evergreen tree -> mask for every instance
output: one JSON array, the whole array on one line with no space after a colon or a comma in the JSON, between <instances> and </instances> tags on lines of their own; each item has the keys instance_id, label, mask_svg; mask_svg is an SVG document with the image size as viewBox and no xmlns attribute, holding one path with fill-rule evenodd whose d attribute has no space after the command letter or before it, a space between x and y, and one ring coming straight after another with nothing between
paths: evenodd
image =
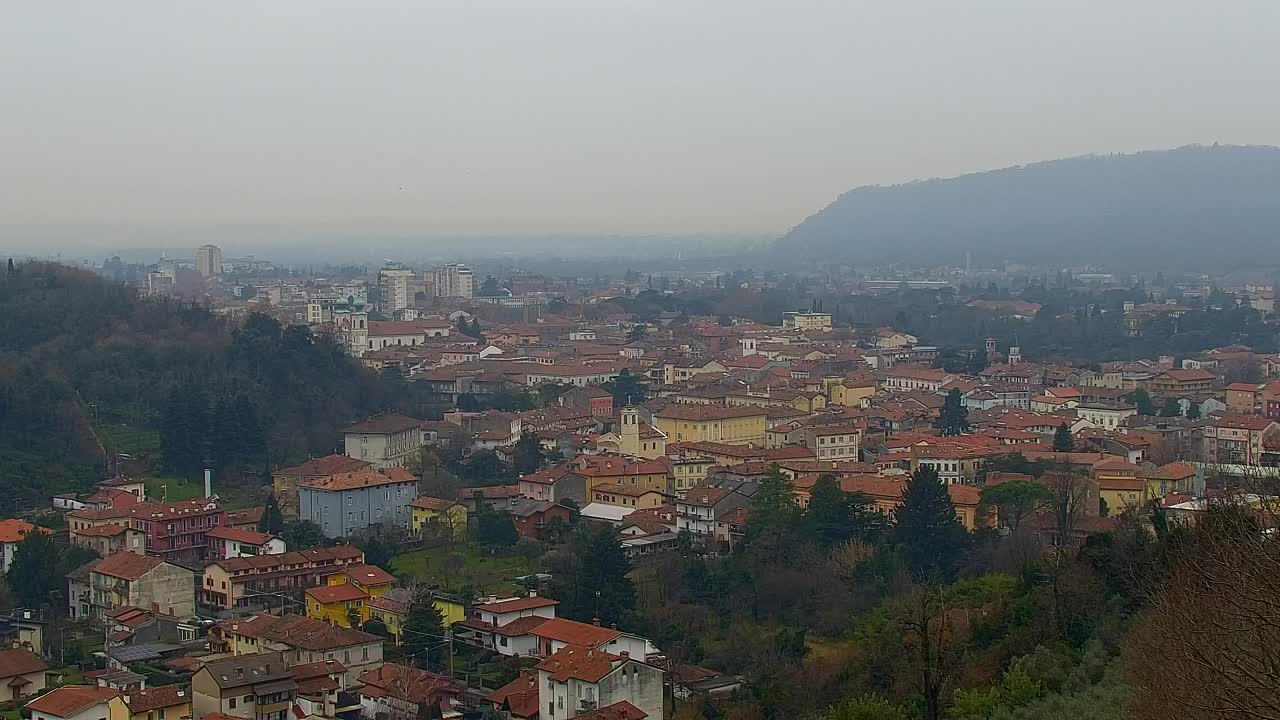
<instances>
[{"instance_id":1,"label":"evergreen tree","mask_svg":"<svg viewBox=\"0 0 1280 720\"><path fill-rule=\"evenodd\" d=\"M476 539L480 544L495 548L514 546L519 540L519 535L516 530L511 516L506 513L486 508L476 516Z\"/></svg>"},{"instance_id":2,"label":"evergreen tree","mask_svg":"<svg viewBox=\"0 0 1280 720\"><path fill-rule=\"evenodd\" d=\"M1074 440L1069 428L1065 422L1059 425L1055 432L1053 440L1053 449L1057 452L1072 452L1074 449Z\"/></svg>"},{"instance_id":3,"label":"evergreen tree","mask_svg":"<svg viewBox=\"0 0 1280 720\"><path fill-rule=\"evenodd\" d=\"M959 389L952 388L946 396L940 416L935 426L943 436L959 435L969 430L970 426L968 419L968 409L963 406L963 399Z\"/></svg>"},{"instance_id":4,"label":"evergreen tree","mask_svg":"<svg viewBox=\"0 0 1280 720\"><path fill-rule=\"evenodd\" d=\"M275 535L279 535L284 529L284 519L274 493L269 494L264 505L264 510L258 524L258 531Z\"/></svg>"},{"instance_id":5,"label":"evergreen tree","mask_svg":"<svg viewBox=\"0 0 1280 720\"><path fill-rule=\"evenodd\" d=\"M51 536L40 532L32 532L24 537L15 547L9 570L4 577L11 591L26 607L35 608L47 606L54 602L53 594L64 586L64 579L60 571L60 553Z\"/></svg>"},{"instance_id":6,"label":"evergreen tree","mask_svg":"<svg viewBox=\"0 0 1280 720\"><path fill-rule=\"evenodd\" d=\"M612 383L612 390L614 406L616 408L639 404L647 398L646 388L628 369L624 368Z\"/></svg>"},{"instance_id":7,"label":"evergreen tree","mask_svg":"<svg viewBox=\"0 0 1280 720\"><path fill-rule=\"evenodd\" d=\"M552 557L550 595L561 602L557 612L585 623L597 619L604 625L615 623L627 625L635 613L636 594L634 586L627 576L631 569L631 564L621 547L616 529L608 525L592 530L579 530L567 546Z\"/></svg>"},{"instance_id":8,"label":"evergreen tree","mask_svg":"<svg viewBox=\"0 0 1280 720\"><path fill-rule=\"evenodd\" d=\"M1190 401L1186 415L1187 419L1199 419L1201 416L1201 411L1199 403Z\"/></svg>"},{"instance_id":9,"label":"evergreen tree","mask_svg":"<svg viewBox=\"0 0 1280 720\"><path fill-rule=\"evenodd\" d=\"M883 520L881 514L872 509L870 499L860 493L848 494L841 489L835 475L822 474L810 491L810 499L804 515L802 525L808 535L822 547L831 547L855 539L865 540L874 538L882 530Z\"/></svg>"},{"instance_id":10,"label":"evergreen tree","mask_svg":"<svg viewBox=\"0 0 1280 720\"><path fill-rule=\"evenodd\" d=\"M541 442L534 433L526 431L514 445L511 456L513 468L517 474L522 475L536 471L544 463L544 453Z\"/></svg>"},{"instance_id":11,"label":"evergreen tree","mask_svg":"<svg viewBox=\"0 0 1280 720\"><path fill-rule=\"evenodd\" d=\"M1150 395L1145 389L1139 388L1125 397L1134 404L1139 415L1146 416L1154 416L1156 413L1156 409Z\"/></svg>"},{"instance_id":12,"label":"evergreen tree","mask_svg":"<svg viewBox=\"0 0 1280 720\"><path fill-rule=\"evenodd\" d=\"M1181 402L1176 398L1171 398L1173 397L1167 399L1160 413L1164 417L1178 417L1182 415Z\"/></svg>"},{"instance_id":13,"label":"evergreen tree","mask_svg":"<svg viewBox=\"0 0 1280 720\"><path fill-rule=\"evenodd\" d=\"M791 480L775 465L761 480L756 493L752 496L751 509L747 521L747 539L772 531L785 531L794 528L800 515L800 509L796 503Z\"/></svg>"},{"instance_id":14,"label":"evergreen tree","mask_svg":"<svg viewBox=\"0 0 1280 720\"><path fill-rule=\"evenodd\" d=\"M912 572L919 579L949 579L954 576L958 563L969 541L968 533L958 518L946 486L941 480L936 470L922 465L915 471L907 482L902 503L894 513L895 537Z\"/></svg>"},{"instance_id":15,"label":"evergreen tree","mask_svg":"<svg viewBox=\"0 0 1280 720\"><path fill-rule=\"evenodd\" d=\"M415 664L425 666L433 652L439 657L448 651L440 646L443 639L444 621L442 614L434 605L429 593L420 593L412 599L402 630L402 649L406 659Z\"/></svg>"}]
</instances>

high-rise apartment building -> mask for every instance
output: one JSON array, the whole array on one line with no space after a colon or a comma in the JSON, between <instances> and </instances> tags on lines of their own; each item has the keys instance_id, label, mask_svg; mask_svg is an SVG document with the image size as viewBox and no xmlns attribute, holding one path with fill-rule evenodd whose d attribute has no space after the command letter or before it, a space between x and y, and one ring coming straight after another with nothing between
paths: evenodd
<instances>
[{"instance_id":1,"label":"high-rise apartment building","mask_svg":"<svg viewBox=\"0 0 1280 720\"><path fill-rule=\"evenodd\" d=\"M469 266L460 264L448 264L437 267L434 272L435 290L435 296L440 297L471 298L474 294L474 275L472 270Z\"/></svg>"},{"instance_id":2,"label":"high-rise apartment building","mask_svg":"<svg viewBox=\"0 0 1280 720\"><path fill-rule=\"evenodd\" d=\"M222 274L223 262L222 250L216 245L203 245L195 250L195 268L202 277L208 277Z\"/></svg>"},{"instance_id":3,"label":"high-rise apartment building","mask_svg":"<svg viewBox=\"0 0 1280 720\"><path fill-rule=\"evenodd\" d=\"M414 272L406 269L386 268L379 272L379 287L381 295L381 308L384 313L390 314L408 307L412 304L413 298L409 288L411 281L414 277Z\"/></svg>"}]
</instances>

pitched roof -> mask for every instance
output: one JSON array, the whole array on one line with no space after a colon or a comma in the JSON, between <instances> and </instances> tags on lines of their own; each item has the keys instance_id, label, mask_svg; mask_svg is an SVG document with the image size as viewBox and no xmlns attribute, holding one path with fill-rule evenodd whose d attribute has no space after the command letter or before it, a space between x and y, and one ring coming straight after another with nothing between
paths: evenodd
<instances>
[{"instance_id":1,"label":"pitched roof","mask_svg":"<svg viewBox=\"0 0 1280 720\"><path fill-rule=\"evenodd\" d=\"M375 694L389 695L398 699L414 703L432 702L442 695L456 695L462 692L462 686L449 677L394 663L386 663L373 670L361 674L358 680L365 686L360 693L366 695Z\"/></svg>"},{"instance_id":2,"label":"pitched roof","mask_svg":"<svg viewBox=\"0 0 1280 720\"><path fill-rule=\"evenodd\" d=\"M165 686L158 686L136 691L132 691L125 695L127 705L131 713L135 714L187 703L191 702L191 692L185 687L181 685L167 685Z\"/></svg>"},{"instance_id":3,"label":"pitched roof","mask_svg":"<svg viewBox=\"0 0 1280 720\"><path fill-rule=\"evenodd\" d=\"M369 462L346 456L335 454L318 458L314 458L298 465L278 469L272 473L288 477L297 476L324 476L353 471L372 466Z\"/></svg>"},{"instance_id":4,"label":"pitched roof","mask_svg":"<svg viewBox=\"0 0 1280 720\"><path fill-rule=\"evenodd\" d=\"M299 483L300 487L326 491L343 491L374 487L391 484L416 482L416 478L408 471L399 467L389 467L380 470L369 468L310 479Z\"/></svg>"},{"instance_id":5,"label":"pitched roof","mask_svg":"<svg viewBox=\"0 0 1280 720\"><path fill-rule=\"evenodd\" d=\"M219 688L225 689L257 684L272 680L291 677L283 653L277 652L240 655L204 663L201 671L207 671Z\"/></svg>"},{"instance_id":6,"label":"pitched roof","mask_svg":"<svg viewBox=\"0 0 1280 720\"><path fill-rule=\"evenodd\" d=\"M554 618L534 629L532 634L546 639L563 642L567 644L593 648L608 643L623 634L617 630L583 623L563 618Z\"/></svg>"},{"instance_id":7,"label":"pitched roof","mask_svg":"<svg viewBox=\"0 0 1280 720\"><path fill-rule=\"evenodd\" d=\"M45 670L49 667L40 657L25 649L11 649L0 651L0 678L6 678Z\"/></svg>"},{"instance_id":8,"label":"pitched roof","mask_svg":"<svg viewBox=\"0 0 1280 720\"><path fill-rule=\"evenodd\" d=\"M357 583L364 586L379 585L395 583L397 578L378 566L364 564L346 566L341 573Z\"/></svg>"},{"instance_id":9,"label":"pitched roof","mask_svg":"<svg viewBox=\"0 0 1280 720\"><path fill-rule=\"evenodd\" d=\"M320 603L327 604L341 602L348 602L367 598L367 593L352 584L342 583L344 584L315 587L306 589L305 594Z\"/></svg>"},{"instance_id":10,"label":"pitched roof","mask_svg":"<svg viewBox=\"0 0 1280 720\"><path fill-rule=\"evenodd\" d=\"M762 408L747 406L728 407L711 405L670 403L655 415L660 418L667 419L695 421L701 422L706 421L741 418L767 415L766 411Z\"/></svg>"},{"instance_id":11,"label":"pitched roof","mask_svg":"<svg viewBox=\"0 0 1280 720\"><path fill-rule=\"evenodd\" d=\"M264 639L311 651L324 651L381 641L377 636L362 631L335 626L321 620L295 615L276 616L259 614L246 618L225 620L217 624L223 631L260 639Z\"/></svg>"},{"instance_id":12,"label":"pitched roof","mask_svg":"<svg viewBox=\"0 0 1280 720\"><path fill-rule=\"evenodd\" d=\"M68 717L92 705L103 702L120 695L120 691L114 688L83 685L70 685L55 689L27 703L26 707L34 711L57 717Z\"/></svg>"},{"instance_id":13,"label":"pitched roof","mask_svg":"<svg viewBox=\"0 0 1280 720\"><path fill-rule=\"evenodd\" d=\"M568 644L541 661L535 666L538 670L548 672L551 679L557 682L566 682L571 679L592 683L598 682L613 670L613 661L619 658L609 653L586 646Z\"/></svg>"},{"instance_id":14,"label":"pitched roof","mask_svg":"<svg viewBox=\"0 0 1280 720\"><path fill-rule=\"evenodd\" d=\"M363 552L360 548L349 545L338 545L330 547L312 548L278 554L231 558L212 563L231 573L252 569L257 571L252 577L294 566L304 566L315 563L330 563L341 560L352 560L363 557Z\"/></svg>"},{"instance_id":15,"label":"pitched roof","mask_svg":"<svg viewBox=\"0 0 1280 720\"><path fill-rule=\"evenodd\" d=\"M0 520L0 542L21 542L34 531L50 536L55 533L48 528L42 528L22 520Z\"/></svg>"},{"instance_id":16,"label":"pitched roof","mask_svg":"<svg viewBox=\"0 0 1280 720\"><path fill-rule=\"evenodd\" d=\"M392 414L387 414L373 417L345 428L343 432L347 434L392 434L406 431L419 427L423 421L408 416Z\"/></svg>"},{"instance_id":17,"label":"pitched roof","mask_svg":"<svg viewBox=\"0 0 1280 720\"><path fill-rule=\"evenodd\" d=\"M411 501L410 506L415 508L442 512L458 504L456 501L447 500L428 496L420 496Z\"/></svg>"},{"instance_id":18,"label":"pitched roof","mask_svg":"<svg viewBox=\"0 0 1280 720\"><path fill-rule=\"evenodd\" d=\"M506 707L514 717L528 718L538 714L539 708L537 683L539 678L527 668L522 668L518 677L507 684L490 693L487 699L497 705Z\"/></svg>"},{"instance_id":19,"label":"pitched roof","mask_svg":"<svg viewBox=\"0 0 1280 720\"><path fill-rule=\"evenodd\" d=\"M162 560L149 556L140 555L126 551L120 551L103 559L94 566L92 573L102 574L127 580L136 580L160 565L164 564Z\"/></svg>"},{"instance_id":20,"label":"pitched roof","mask_svg":"<svg viewBox=\"0 0 1280 720\"><path fill-rule=\"evenodd\" d=\"M126 532L129 528L126 525L110 524L99 525L74 531L74 534L79 537L112 537Z\"/></svg>"},{"instance_id":21,"label":"pitched roof","mask_svg":"<svg viewBox=\"0 0 1280 720\"><path fill-rule=\"evenodd\" d=\"M486 604L477 605L472 609L498 614L502 614L558 605L559 601L546 597L534 596L500 601Z\"/></svg>"}]
</instances>

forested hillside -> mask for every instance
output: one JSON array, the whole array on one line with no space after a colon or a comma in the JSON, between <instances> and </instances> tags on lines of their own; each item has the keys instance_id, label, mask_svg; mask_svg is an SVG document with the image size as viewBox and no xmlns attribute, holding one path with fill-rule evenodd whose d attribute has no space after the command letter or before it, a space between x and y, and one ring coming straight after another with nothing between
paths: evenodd
<instances>
[{"instance_id":1,"label":"forested hillside","mask_svg":"<svg viewBox=\"0 0 1280 720\"><path fill-rule=\"evenodd\" d=\"M135 291L86 272L54 264L24 263L0 275L0 474L0 508L19 500L47 500L49 493L86 488L107 472L108 428L124 427L158 436L167 454L155 460L169 473L194 478L205 465L213 466L220 482L238 484L262 479L267 466L334 451L338 429L348 422L385 409L408 409L412 402L403 383L363 370L327 338L313 337L306 327L283 327L269 316L253 315L241 325L212 315L206 308L170 300L138 298Z\"/></svg>"},{"instance_id":2,"label":"forested hillside","mask_svg":"<svg viewBox=\"0 0 1280 720\"><path fill-rule=\"evenodd\" d=\"M1005 260L1070 264L1095 263L1151 269L1227 269L1250 263L1275 266L1274 248L1280 224L1280 205L1274 202L1275 188L1280 186L1280 148L1253 146L1193 146L1168 151L1074 158L900 185L863 187L848 192L792 229L776 246L787 257L867 263L909 262L914 264L963 263L968 252L974 262L995 263Z\"/></svg>"}]
</instances>

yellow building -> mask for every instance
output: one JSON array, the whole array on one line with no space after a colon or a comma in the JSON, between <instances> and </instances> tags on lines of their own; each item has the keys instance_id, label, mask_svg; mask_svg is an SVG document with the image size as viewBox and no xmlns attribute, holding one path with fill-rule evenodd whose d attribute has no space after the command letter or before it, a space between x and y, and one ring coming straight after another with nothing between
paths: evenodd
<instances>
[{"instance_id":1,"label":"yellow building","mask_svg":"<svg viewBox=\"0 0 1280 720\"><path fill-rule=\"evenodd\" d=\"M712 441L735 445L764 445L766 441L767 415L763 408L745 406L727 407L696 405L670 404L655 415L655 424L670 442Z\"/></svg>"},{"instance_id":2,"label":"yellow building","mask_svg":"<svg viewBox=\"0 0 1280 720\"><path fill-rule=\"evenodd\" d=\"M671 475L669 462L665 459L639 461L618 455L581 455L571 463L572 470L585 478L585 491L589 495L596 486L604 484L614 484L666 494L671 494Z\"/></svg>"},{"instance_id":3,"label":"yellow building","mask_svg":"<svg viewBox=\"0 0 1280 720\"><path fill-rule=\"evenodd\" d=\"M179 720L192 717L191 690L183 685L165 685L130 691L124 695L124 701L130 713L129 720Z\"/></svg>"},{"instance_id":4,"label":"yellow building","mask_svg":"<svg viewBox=\"0 0 1280 720\"><path fill-rule=\"evenodd\" d=\"M849 407L858 407L866 400L874 396L876 392L876 387L874 381L855 381L846 379L833 383L830 387L830 404Z\"/></svg>"},{"instance_id":5,"label":"yellow building","mask_svg":"<svg viewBox=\"0 0 1280 720\"><path fill-rule=\"evenodd\" d=\"M375 618L382 622L387 629L388 635L399 645L402 640L402 630L410 608L411 600L408 590L402 588L391 592L383 596L369 599L366 604L370 617ZM465 608L462 603L442 597L437 596L432 598L432 603L443 619L443 626L447 628L466 618Z\"/></svg>"},{"instance_id":6,"label":"yellow building","mask_svg":"<svg viewBox=\"0 0 1280 720\"><path fill-rule=\"evenodd\" d=\"M784 312L783 317L783 327L788 329L828 331L832 329L832 315L828 313L798 311L796 312Z\"/></svg>"},{"instance_id":7,"label":"yellow building","mask_svg":"<svg viewBox=\"0 0 1280 720\"><path fill-rule=\"evenodd\" d=\"M411 502L411 530L415 533L421 532L424 527L440 527L456 541L466 540L468 514L465 506L457 502L422 495Z\"/></svg>"},{"instance_id":8,"label":"yellow building","mask_svg":"<svg viewBox=\"0 0 1280 720\"><path fill-rule=\"evenodd\" d=\"M1145 478L1139 476L1142 471L1141 467L1128 462L1123 458L1116 456L1093 463L1093 475L1098 487L1098 496L1104 502L1109 515L1116 515L1127 509L1138 509L1152 498L1148 494L1148 484Z\"/></svg>"},{"instance_id":9,"label":"yellow building","mask_svg":"<svg viewBox=\"0 0 1280 720\"><path fill-rule=\"evenodd\" d=\"M380 568L369 565L353 565L341 572L328 577L326 586L311 588L305 591L307 616L345 627L352 627L352 620L356 618L361 625L370 618L368 603L369 599L383 596L395 586L396 578Z\"/></svg>"}]
</instances>

